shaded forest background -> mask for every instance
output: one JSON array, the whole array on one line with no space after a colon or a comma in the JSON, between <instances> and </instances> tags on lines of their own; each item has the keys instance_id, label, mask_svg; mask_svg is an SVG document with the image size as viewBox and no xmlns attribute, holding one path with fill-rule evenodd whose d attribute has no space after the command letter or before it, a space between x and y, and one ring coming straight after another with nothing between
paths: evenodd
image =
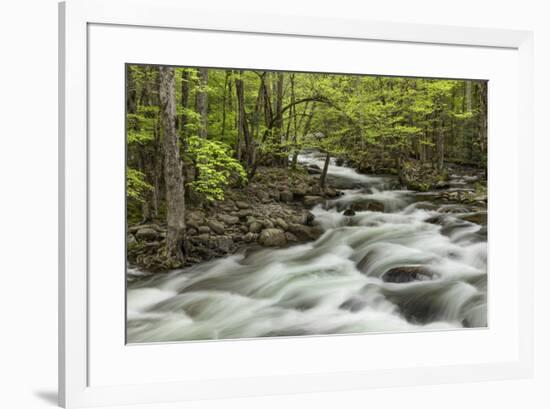
<instances>
[{"instance_id":1,"label":"shaded forest background","mask_svg":"<svg viewBox=\"0 0 550 409\"><path fill-rule=\"evenodd\" d=\"M265 167L281 169L289 174L302 172L297 163L299 151L314 149L323 154L326 160L319 178L319 189L326 189L326 173L330 159L335 158L365 173L388 173L397 175L401 184L411 189L427 191L448 178L447 165L452 163L485 169L487 154L487 81L431 79L226 69L182 68L141 65L126 65L127 188L129 224L157 221L167 225L165 255L176 266L186 258L185 207L207 207L224 199L229 191L249 185L257 176L258 170Z\"/></svg>"}]
</instances>

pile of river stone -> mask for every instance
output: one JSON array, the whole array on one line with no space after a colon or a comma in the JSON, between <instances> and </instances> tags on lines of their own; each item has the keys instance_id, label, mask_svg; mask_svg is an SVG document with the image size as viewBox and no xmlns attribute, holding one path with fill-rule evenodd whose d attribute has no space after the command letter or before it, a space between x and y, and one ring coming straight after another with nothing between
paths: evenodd
<instances>
[{"instance_id":1,"label":"pile of river stone","mask_svg":"<svg viewBox=\"0 0 550 409\"><path fill-rule=\"evenodd\" d=\"M269 174L265 170L245 189L232 191L224 201L215 203L199 208L191 208L186 211L186 240L187 256L186 265L191 265L236 252L244 248L267 247L284 247L291 244L315 240L322 234L322 230L314 224L314 216L309 209L339 195L338 191L329 187L323 190L319 189L317 179L308 175L299 175L298 179L281 180L280 175ZM161 271L166 269L162 255L165 247L166 227L159 223L147 223L128 227L128 258L130 263L148 271Z\"/></svg>"}]
</instances>

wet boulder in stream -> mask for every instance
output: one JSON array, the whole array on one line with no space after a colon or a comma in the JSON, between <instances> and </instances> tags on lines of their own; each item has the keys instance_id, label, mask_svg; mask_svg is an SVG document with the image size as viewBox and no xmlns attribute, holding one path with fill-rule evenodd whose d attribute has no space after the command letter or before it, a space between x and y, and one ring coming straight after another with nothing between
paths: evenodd
<instances>
[{"instance_id":1,"label":"wet boulder in stream","mask_svg":"<svg viewBox=\"0 0 550 409\"><path fill-rule=\"evenodd\" d=\"M303 202L306 207L312 207L316 205L320 204L324 201L323 197L319 196L305 196Z\"/></svg>"},{"instance_id":2,"label":"wet boulder in stream","mask_svg":"<svg viewBox=\"0 0 550 409\"><path fill-rule=\"evenodd\" d=\"M356 214L356 213L353 209L349 208L347 209L343 212L344 217L345 216L349 216L347 217L355 216Z\"/></svg>"},{"instance_id":3,"label":"wet boulder in stream","mask_svg":"<svg viewBox=\"0 0 550 409\"><path fill-rule=\"evenodd\" d=\"M321 174L322 172L321 168L317 165L315 164L311 164L306 167L307 172L311 175L316 174Z\"/></svg>"},{"instance_id":4,"label":"wet boulder in stream","mask_svg":"<svg viewBox=\"0 0 550 409\"><path fill-rule=\"evenodd\" d=\"M430 271L424 266L419 266L412 265L408 266L401 266L392 268L385 272L382 276L383 282L398 283L407 283L415 281L425 281L432 280L437 278L436 274Z\"/></svg>"},{"instance_id":5,"label":"wet boulder in stream","mask_svg":"<svg viewBox=\"0 0 550 409\"><path fill-rule=\"evenodd\" d=\"M283 246L287 244L287 238L284 231L280 229L274 228L269 228L262 230L262 231L259 237L259 243L265 246L272 247L278 247Z\"/></svg>"},{"instance_id":6,"label":"wet boulder in stream","mask_svg":"<svg viewBox=\"0 0 550 409\"><path fill-rule=\"evenodd\" d=\"M484 211L483 212L479 212L471 213L464 215L460 216L461 219L469 222L482 225L486 225L487 223L487 213L488 212Z\"/></svg>"},{"instance_id":7,"label":"wet boulder in stream","mask_svg":"<svg viewBox=\"0 0 550 409\"><path fill-rule=\"evenodd\" d=\"M373 200L368 199L370 200L365 200L353 202L349 208L357 212L358 211L367 211L380 212L384 212L385 208L384 204L380 202Z\"/></svg>"},{"instance_id":8,"label":"wet boulder in stream","mask_svg":"<svg viewBox=\"0 0 550 409\"><path fill-rule=\"evenodd\" d=\"M289 232L293 233L294 237L295 235L299 241L304 241L315 240L322 235L322 229L317 226L309 226L298 224L289 224L288 229Z\"/></svg>"}]
</instances>

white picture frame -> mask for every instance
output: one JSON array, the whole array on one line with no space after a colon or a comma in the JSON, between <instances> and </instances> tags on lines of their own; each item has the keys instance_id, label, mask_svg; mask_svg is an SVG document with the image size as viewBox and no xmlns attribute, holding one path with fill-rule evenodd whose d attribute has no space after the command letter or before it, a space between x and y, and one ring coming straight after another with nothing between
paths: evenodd
<instances>
[{"instance_id":1,"label":"white picture frame","mask_svg":"<svg viewBox=\"0 0 550 409\"><path fill-rule=\"evenodd\" d=\"M232 397L363 388L519 378L531 376L533 364L532 331L532 250L533 222L531 214L533 191L532 182L532 91L532 33L525 31L463 27L456 27L282 16L191 10L178 0L135 1L127 0L69 0L60 4L60 57L59 218L60 222L59 319L59 403L66 407L163 402L196 399ZM323 372L305 367L290 374L263 374L205 379L188 377L181 381L168 380L130 383L111 379L97 383L91 381L91 369L98 355L90 355L90 346L95 343L90 336L90 299L93 295L89 271L90 261L89 245L90 125L89 117L90 91L90 28L96 26L133 28L152 27L229 35L229 33L322 39L333 41L371 41L402 46L431 45L489 50L511 50L518 63L516 81L518 101L510 107L517 116L517 126L514 139L523 141L501 155L513 155L518 164L509 170L524 183L513 182L515 191L524 198L513 210L522 213L513 250L522 261L521 272L511 262L508 268L510 276L518 279L513 314L517 320L512 353L504 359L495 358L489 363L478 357L473 360L445 365L430 364L387 368L363 366L353 369ZM499 171L504 164L493 154L490 158L490 172ZM303 344L303 340L287 339L279 342ZM240 354L248 341L240 341ZM258 341L249 348L257 349ZM498 250L491 253L498 257Z\"/></svg>"}]
</instances>

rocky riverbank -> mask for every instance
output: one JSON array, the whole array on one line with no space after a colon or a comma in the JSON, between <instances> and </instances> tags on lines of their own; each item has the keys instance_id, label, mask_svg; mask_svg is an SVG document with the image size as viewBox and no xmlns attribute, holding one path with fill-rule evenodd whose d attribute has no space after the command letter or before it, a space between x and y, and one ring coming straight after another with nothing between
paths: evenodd
<instances>
[{"instance_id":1,"label":"rocky riverbank","mask_svg":"<svg viewBox=\"0 0 550 409\"><path fill-rule=\"evenodd\" d=\"M300 167L293 171L276 168L259 168L255 177L247 187L230 189L223 201L200 206L189 206L186 212L186 244L187 256L185 265L168 265L163 253L165 247L166 227L162 222L132 225L129 226L127 239L129 263L144 271L157 272L180 267L189 266L249 249L265 247L283 247L293 244L317 239L322 233L321 229L314 225L314 216L308 209L326 200L337 196L341 193L329 185L324 190L320 189L318 178Z\"/></svg>"},{"instance_id":2,"label":"rocky riverbank","mask_svg":"<svg viewBox=\"0 0 550 409\"><path fill-rule=\"evenodd\" d=\"M285 247L293 244L316 240L322 233L322 229L314 222L315 216L308 210L317 205L341 195L340 189L355 189L360 182L344 178L336 170L347 171L335 158L334 174L328 176L326 189L319 188L319 175L321 171L315 160L294 170L267 167L258 169L256 176L247 187L229 189L224 201L196 206L189 204L186 210L186 261L184 265L169 265L164 256L166 226L161 222L129 225L127 238L129 263L143 271L158 272L189 266L246 250L265 247ZM424 202L417 207L425 206L431 210L439 209L443 213L470 212L469 217L475 217L474 222L486 221L487 194L485 177L479 169L450 165L446 169L444 178L426 168L407 166L406 171L407 184L403 187L415 192L416 201ZM338 200L331 203L345 216L353 216L358 212L367 210L378 212L388 211L383 203L371 197L351 202ZM397 177L388 179L398 184ZM469 210L464 210L462 206L467 206Z\"/></svg>"},{"instance_id":3,"label":"rocky riverbank","mask_svg":"<svg viewBox=\"0 0 550 409\"><path fill-rule=\"evenodd\" d=\"M328 167L327 180L338 197L332 198L319 194L316 181L323 156L310 151L297 158L304 168L295 175L264 172L246 189L230 191L231 197L211 208L194 210L189 216L190 241L196 241L211 221L223 224L225 231L208 233L213 245L222 254L214 240L229 236L243 251L242 257L223 257L168 274L154 274L144 279L142 270L129 270L128 279L128 342L151 342L328 334L364 331L401 331L444 328L483 327L487 326L487 211L484 173L461 166L448 166L448 186L426 192L405 189L394 175L376 175L362 174L334 159ZM314 233L316 226L322 228L323 236L307 245L280 249L291 242L292 227ZM307 203L327 202L311 209L312 217L305 202L308 195ZM190 226L197 216L203 217L198 225ZM255 241L245 242L246 234L255 237ZM250 232L257 226L261 229L259 233Z\"/></svg>"}]
</instances>

